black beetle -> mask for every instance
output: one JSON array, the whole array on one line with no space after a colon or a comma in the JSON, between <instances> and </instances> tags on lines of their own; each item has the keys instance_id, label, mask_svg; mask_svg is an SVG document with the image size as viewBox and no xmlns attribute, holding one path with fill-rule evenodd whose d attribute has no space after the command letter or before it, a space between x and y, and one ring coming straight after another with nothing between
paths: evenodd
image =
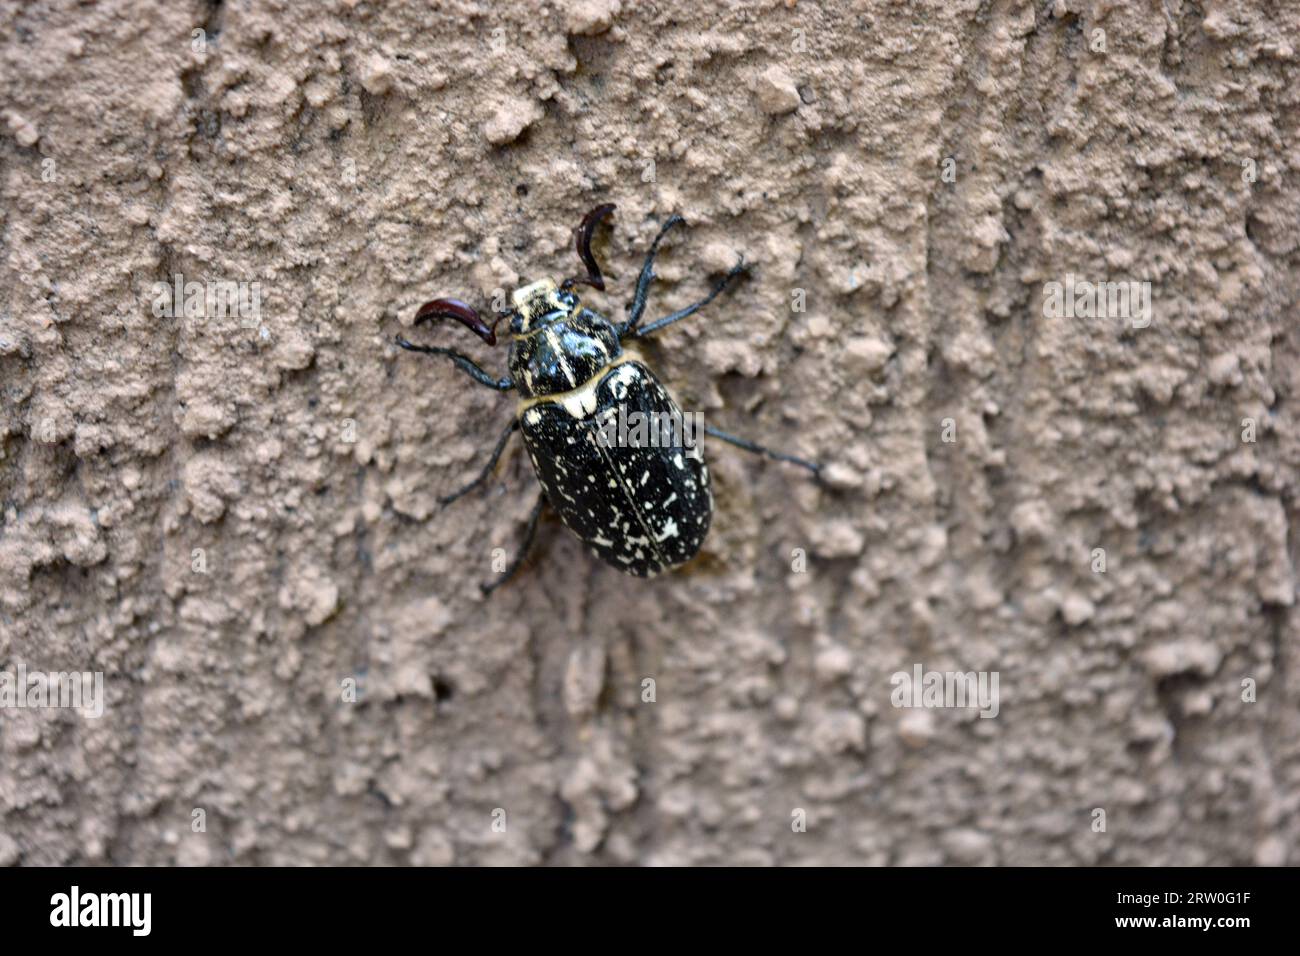
<instances>
[{"instance_id":1,"label":"black beetle","mask_svg":"<svg viewBox=\"0 0 1300 956\"><path fill-rule=\"evenodd\" d=\"M518 390L518 409L477 479L439 502L447 504L485 483L514 431L520 430L543 491L531 513L522 546L500 580L482 587L487 594L512 576L528 554L543 506L549 502L565 524L603 560L623 572L648 577L686 562L698 552L708 529L714 505L700 443L668 424L685 422L682 412L638 354L623 347L624 340L641 338L698 312L748 269L741 261L702 300L640 328L657 249L669 229L685 221L676 214L663 225L646 255L626 323L614 323L582 305L572 288L582 283L603 291L606 285L589 247L595 227L616 208L604 203L589 212L575 231L575 247L588 275L564 280L559 286L547 278L513 291L513 308L500 314L490 328L474 308L459 300L444 298L428 302L417 311L414 324L452 319L466 326L491 346L496 344L495 324L510 316L509 378L495 379L466 356L449 348L413 344L398 334L397 344L407 350L446 356L479 383L499 391ZM820 465L706 427L704 432L741 448L820 473ZM611 422L650 422L649 442L612 440Z\"/></svg>"}]
</instances>

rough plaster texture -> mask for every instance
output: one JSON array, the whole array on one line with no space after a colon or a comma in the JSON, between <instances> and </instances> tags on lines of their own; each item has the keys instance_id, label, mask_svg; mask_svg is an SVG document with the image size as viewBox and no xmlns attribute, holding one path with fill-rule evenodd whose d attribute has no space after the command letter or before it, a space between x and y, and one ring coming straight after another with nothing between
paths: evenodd
<instances>
[{"instance_id":1,"label":"rough plaster texture","mask_svg":"<svg viewBox=\"0 0 1300 956\"><path fill-rule=\"evenodd\" d=\"M1296 863L1300 833L1300 662L1294 606L1300 266L1300 11L1285 2L624 2L7 2L0 3L0 668L104 671L107 703L99 721L63 710L0 710L0 863L923 864ZM617 283L589 301L621 317L642 252L663 218L679 210L694 224L665 247L650 317L688 303L743 252L756 273L730 297L661 336L649 353L684 407L734 430L833 463L831 490L730 448L709 446L718 507L704 555L683 572L644 583L601 566L553 520L526 574L485 602L492 548L513 548L536 488L518 445L484 493L442 510L436 499L472 476L513 407L437 360L400 353L391 341L424 299L456 293L486 305L494 290L575 271L568 231L599 200L620 206L598 250ZM915 666L1000 674L1000 714L893 708L889 675ZM1044 283L1150 280L1151 326L1043 316ZM175 276L261 283L259 319L155 317L154 285ZM505 356L448 327L436 332L500 371Z\"/></svg>"}]
</instances>

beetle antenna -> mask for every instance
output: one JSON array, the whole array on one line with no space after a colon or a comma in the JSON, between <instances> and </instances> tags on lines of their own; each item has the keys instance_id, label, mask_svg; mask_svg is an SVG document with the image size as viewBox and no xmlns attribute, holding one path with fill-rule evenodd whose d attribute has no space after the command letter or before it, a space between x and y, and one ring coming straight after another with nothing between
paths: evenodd
<instances>
[{"instance_id":1,"label":"beetle antenna","mask_svg":"<svg viewBox=\"0 0 1300 956\"><path fill-rule=\"evenodd\" d=\"M439 298L426 303L417 311L414 322L415 326L425 321L436 322L446 319L452 319L464 325L477 335L490 346L495 346L497 342L495 331L496 325L502 317L498 316L491 327L486 324L476 309L460 300L448 298Z\"/></svg>"},{"instance_id":2,"label":"beetle antenna","mask_svg":"<svg viewBox=\"0 0 1300 956\"><path fill-rule=\"evenodd\" d=\"M615 211L616 204L607 203L596 207L586 214L578 227L574 230L576 251L587 270L587 277L571 277L563 281L561 288L566 290L576 284L584 284L589 285L601 291L605 290L604 280L590 248L594 231L601 221Z\"/></svg>"},{"instance_id":3,"label":"beetle antenna","mask_svg":"<svg viewBox=\"0 0 1300 956\"><path fill-rule=\"evenodd\" d=\"M490 333L493 341L488 344L495 344L495 337L498 324L504 319L514 314L513 309L512 311L502 312L497 315L490 328Z\"/></svg>"}]
</instances>

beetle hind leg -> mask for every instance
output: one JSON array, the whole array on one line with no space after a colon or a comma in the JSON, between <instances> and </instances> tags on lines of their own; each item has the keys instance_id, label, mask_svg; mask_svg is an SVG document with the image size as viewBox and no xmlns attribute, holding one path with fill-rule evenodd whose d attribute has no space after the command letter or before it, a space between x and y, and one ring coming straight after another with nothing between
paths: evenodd
<instances>
[{"instance_id":1,"label":"beetle hind leg","mask_svg":"<svg viewBox=\"0 0 1300 956\"><path fill-rule=\"evenodd\" d=\"M794 464L810 471L819 478L822 468L820 464L795 456L775 451L753 442L723 432L711 426L706 426L705 430L707 434L744 450L776 460Z\"/></svg>"},{"instance_id":2,"label":"beetle hind leg","mask_svg":"<svg viewBox=\"0 0 1300 956\"><path fill-rule=\"evenodd\" d=\"M506 568L499 579L489 584L479 585L482 592L486 597L510 580L523 564L529 553L535 540L540 516L547 500L544 492L539 494L538 499L530 514L522 542L510 564Z\"/></svg>"}]
</instances>

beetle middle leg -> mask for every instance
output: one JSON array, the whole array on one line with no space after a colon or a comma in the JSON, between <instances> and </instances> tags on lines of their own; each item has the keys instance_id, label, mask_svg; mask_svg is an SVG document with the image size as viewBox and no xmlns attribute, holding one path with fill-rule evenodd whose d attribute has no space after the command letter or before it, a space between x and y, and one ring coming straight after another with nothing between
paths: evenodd
<instances>
[{"instance_id":1,"label":"beetle middle leg","mask_svg":"<svg viewBox=\"0 0 1300 956\"><path fill-rule=\"evenodd\" d=\"M472 481L458 490L448 495L439 498L439 504L446 506L485 483L497 464L510 438L519 427L519 422L517 418L512 418L511 422L502 434L492 452L488 461L478 476Z\"/></svg>"},{"instance_id":2,"label":"beetle middle leg","mask_svg":"<svg viewBox=\"0 0 1300 956\"><path fill-rule=\"evenodd\" d=\"M705 433L749 452L766 456L775 460L787 462L808 469L815 475L820 475L822 465L795 456L774 451L758 444L723 432L711 426L706 426Z\"/></svg>"},{"instance_id":3,"label":"beetle middle leg","mask_svg":"<svg viewBox=\"0 0 1300 956\"><path fill-rule=\"evenodd\" d=\"M523 540L516 554L499 579L490 584L480 585L480 589L485 596L490 594L497 588L508 582L519 569L528 555L535 540L540 516L547 500L544 492L541 492L532 510L529 517Z\"/></svg>"}]
</instances>

